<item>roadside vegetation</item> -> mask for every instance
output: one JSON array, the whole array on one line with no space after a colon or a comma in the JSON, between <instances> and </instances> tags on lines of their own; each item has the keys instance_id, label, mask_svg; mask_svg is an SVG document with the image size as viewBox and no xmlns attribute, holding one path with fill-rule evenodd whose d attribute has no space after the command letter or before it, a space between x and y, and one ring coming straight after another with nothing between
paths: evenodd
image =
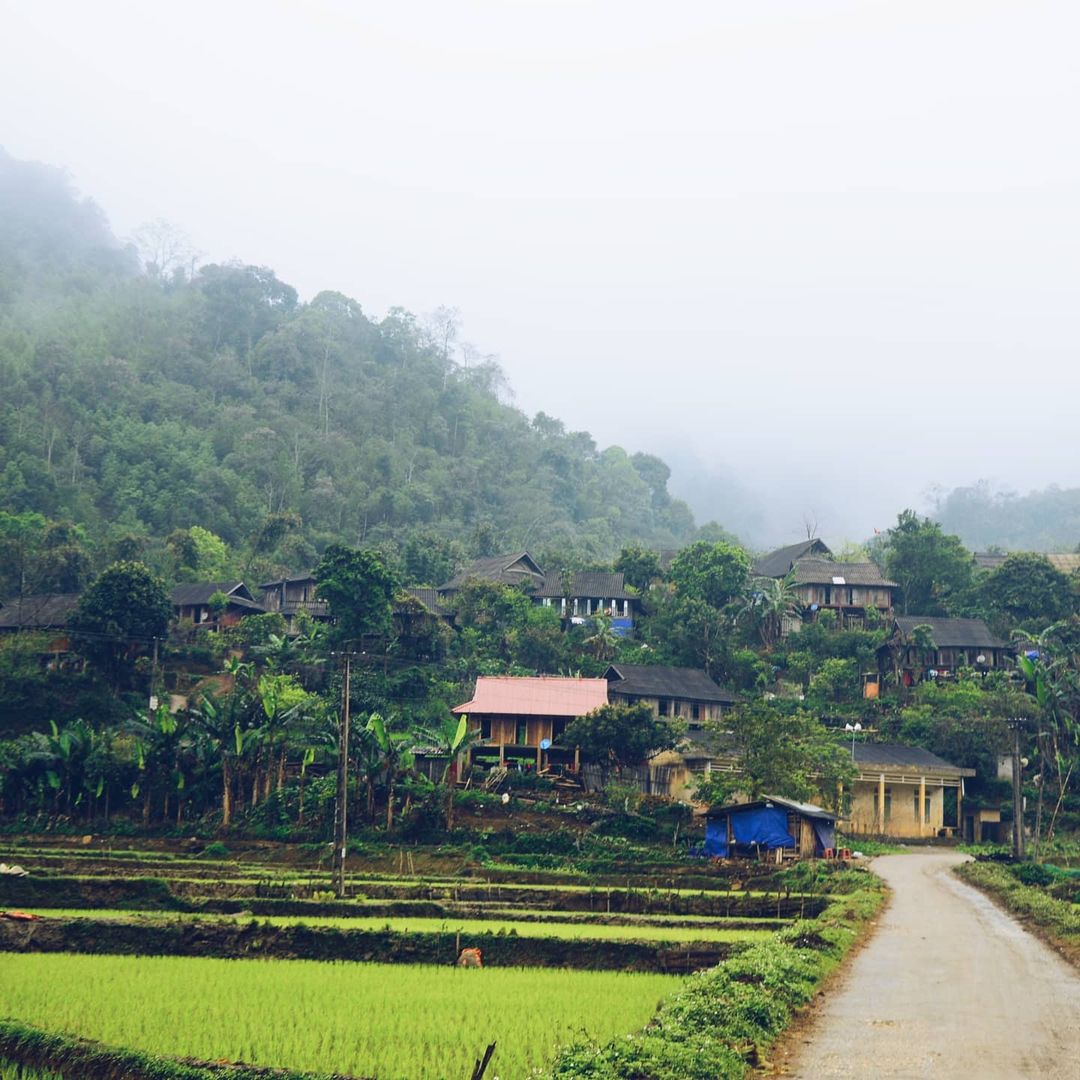
<instances>
[{"instance_id":1,"label":"roadside vegetation","mask_svg":"<svg viewBox=\"0 0 1080 1080\"><path fill-rule=\"evenodd\" d=\"M1080 967L1080 869L1067 869L1048 864L1029 862L1008 864L988 861L975 861L958 866L955 871L962 879L980 889L1058 949L1070 961Z\"/></svg>"}]
</instances>

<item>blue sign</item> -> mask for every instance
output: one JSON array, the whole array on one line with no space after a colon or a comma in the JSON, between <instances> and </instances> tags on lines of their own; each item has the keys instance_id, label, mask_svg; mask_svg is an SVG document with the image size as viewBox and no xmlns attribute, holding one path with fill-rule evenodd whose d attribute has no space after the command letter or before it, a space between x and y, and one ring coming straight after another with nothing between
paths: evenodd
<instances>
[{"instance_id":1,"label":"blue sign","mask_svg":"<svg viewBox=\"0 0 1080 1080\"><path fill-rule=\"evenodd\" d=\"M540 746L541 750L547 750L551 747L552 743L551 739L545 738L540 741Z\"/></svg>"}]
</instances>

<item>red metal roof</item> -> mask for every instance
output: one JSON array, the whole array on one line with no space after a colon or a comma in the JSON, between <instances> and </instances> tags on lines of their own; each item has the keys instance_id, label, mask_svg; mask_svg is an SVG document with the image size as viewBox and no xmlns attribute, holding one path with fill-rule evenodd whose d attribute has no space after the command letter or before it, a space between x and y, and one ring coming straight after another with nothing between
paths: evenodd
<instances>
[{"instance_id":1,"label":"red metal roof","mask_svg":"<svg viewBox=\"0 0 1080 1080\"><path fill-rule=\"evenodd\" d=\"M453 709L455 714L468 713L508 715L532 715L578 717L608 703L608 682L604 679L560 677L554 676L526 677L509 677L479 676L472 700Z\"/></svg>"}]
</instances>

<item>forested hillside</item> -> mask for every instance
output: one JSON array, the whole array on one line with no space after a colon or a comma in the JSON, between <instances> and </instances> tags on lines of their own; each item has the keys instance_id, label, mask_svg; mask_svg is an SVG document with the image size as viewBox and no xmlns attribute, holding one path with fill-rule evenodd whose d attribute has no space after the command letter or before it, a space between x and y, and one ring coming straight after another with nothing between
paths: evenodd
<instances>
[{"instance_id":1,"label":"forested hillside","mask_svg":"<svg viewBox=\"0 0 1080 1080\"><path fill-rule=\"evenodd\" d=\"M0 511L78 525L64 540L80 543L98 568L119 555L153 552L169 535L197 524L222 538L258 573L309 565L330 541L386 546L413 556L405 574L418 581L437 577L465 556L524 546L582 560L609 558L626 542L675 547L696 535L691 512L666 492L668 469L657 457L597 447L586 432L567 432L558 420L541 414L531 419L507 403L502 373L492 360L470 363L452 345L452 326L427 323L400 309L375 321L349 296L325 291L306 303L268 268L243 265L157 266L114 239L100 210L75 196L62 173L44 166L19 162L0 154Z\"/></svg>"},{"instance_id":2,"label":"forested hillside","mask_svg":"<svg viewBox=\"0 0 1080 1080\"><path fill-rule=\"evenodd\" d=\"M1080 540L1080 489L1052 486L1025 494L996 491L986 482L958 488L939 498L933 515L948 532L955 533L970 547L979 550L995 547L1010 551L1068 552L1075 551Z\"/></svg>"}]
</instances>

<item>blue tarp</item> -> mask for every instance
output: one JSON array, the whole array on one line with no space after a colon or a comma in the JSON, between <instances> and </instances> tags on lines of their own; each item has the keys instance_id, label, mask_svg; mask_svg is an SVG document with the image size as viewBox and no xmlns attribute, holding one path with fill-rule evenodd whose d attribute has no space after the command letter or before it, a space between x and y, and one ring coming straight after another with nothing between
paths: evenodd
<instances>
[{"instance_id":1,"label":"blue tarp","mask_svg":"<svg viewBox=\"0 0 1080 1080\"><path fill-rule=\"evenodd\" d=\"M768 849L796 847L796 840L787 832L787 811L778 807L762 807L739 812L733 812L731 817L735 843L755 845Z\"/></svg>"},{"instance_id":2,"label":"blue tarp","mask_svg":"<svg viewBox=\"0 0 1080 1080\"><path fill-rule=\"evenodd\" d=\"M797 841L787 832L787 810L777 807L758 807L744 810L735 809L730 814L735 843L742 845L756 845L763 849L769 849L795 847ZM724 857L728 856L727 829L728 816L707 819L704 850L710 855Z\"/></svg>"},{"instance_id":3,"label":"blue tarp","mask_svg":"<svg viewBox=\"0 0 1080 1080\"><path fill-rule=\"evenodd\" d=\"M727 822L726 818L709 818L706 823L704 850L709 855L724 858L728 856L727 831Z\"/></svg>"}]
</instances>

